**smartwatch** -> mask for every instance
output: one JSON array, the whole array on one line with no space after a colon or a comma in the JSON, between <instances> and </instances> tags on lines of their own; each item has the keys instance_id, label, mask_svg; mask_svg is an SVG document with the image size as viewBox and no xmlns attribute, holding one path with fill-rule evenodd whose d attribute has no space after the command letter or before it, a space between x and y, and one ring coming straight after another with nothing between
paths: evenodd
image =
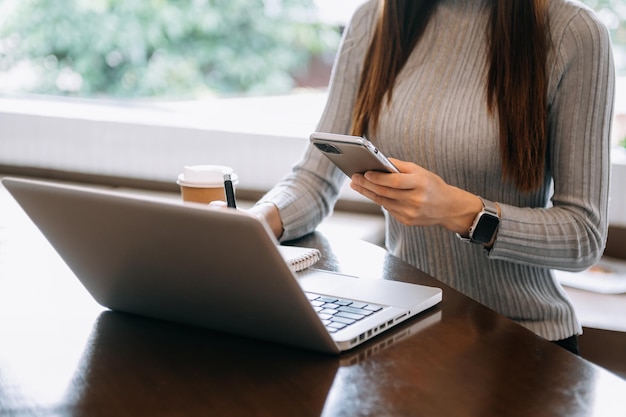
<instances>
[{"instance_id":1,"label":"smartwatch","mask_svg":"<svg viewBox=\"0 0 626 417\"><path fill-rule=\"evenodd\" d=\"M469 230L469 237L466 238L457 233L458 238L467 243L487 244L491 242L498 229L500 221L500 218L496 204L488 200L479 197L483 205L483 209L479 212Z\"/></svg>"}]
</instances>

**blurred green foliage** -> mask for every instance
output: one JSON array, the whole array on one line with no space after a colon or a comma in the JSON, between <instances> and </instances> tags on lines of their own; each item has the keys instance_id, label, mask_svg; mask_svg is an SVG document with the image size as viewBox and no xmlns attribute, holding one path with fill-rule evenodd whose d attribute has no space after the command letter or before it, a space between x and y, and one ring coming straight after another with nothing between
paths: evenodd
<instances>
[{"instance_id":1,"label":"blurred green foliage","mask_svg":"<svg viewBox=\"0 0 626 417\"><path fill-rule=\"evenodd\" d=\"M314 8L311 0L16 0L0 26L0 71L8 71L19 67L28 69L33 78L26 88L30 93L95 97L196 97L204 95L249 94L274 94L288 92L294 85L293 75L307 67L312 55L334 54L340 38L338 29L309 19Z\"/></svg>"},{"instance_id":2,"label":"blurred green foliage","mask_svg":"<svg viewBox=\"0 0 626 417\"><path fill-rule=\"evenodd\" d=\"M279 94L288 92L294 87L294 75L305 70L312 56L333 56L340 38L339 29L311 20L315 9L311 0L0 0L0 73L26 73L27 79L17 91L45 94L91 97L162 97L189 98L207 95L252 94ZM582 0L593 8L610 29L615 48L618 73L626 71L626 0Z\"/></svg>"}]
</instances>

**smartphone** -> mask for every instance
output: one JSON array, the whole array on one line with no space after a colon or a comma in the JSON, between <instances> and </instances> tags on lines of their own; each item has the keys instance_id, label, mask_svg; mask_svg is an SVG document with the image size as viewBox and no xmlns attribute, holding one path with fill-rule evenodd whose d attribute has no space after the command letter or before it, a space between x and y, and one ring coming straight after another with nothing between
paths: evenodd
<instances>
[{"instance_id":1,"label":"smartphone","mask_svg":"<svg viewBox=\"0 0 626 417\"><path fill-rule=\"evenodd\" d=\"M356 173L362 174L368 171L376 171L394 173L400 172L370 141L363 137L317 132L310 134L310 142L349 177Z\"/></svg>"}]
</instances>

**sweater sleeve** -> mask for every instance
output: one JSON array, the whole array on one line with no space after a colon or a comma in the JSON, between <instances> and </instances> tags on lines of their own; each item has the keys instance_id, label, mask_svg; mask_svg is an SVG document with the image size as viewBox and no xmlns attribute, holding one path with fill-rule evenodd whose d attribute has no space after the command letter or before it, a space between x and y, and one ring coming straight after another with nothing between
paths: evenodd
<instances>
[{"instance_id":1,"label":"sweater sleeve","mask_svg":"<svg viewBox=\"0 0 626 417\"><path fill-rule=\"evenodd\" d=\"M548 91L549 113L548 118L549 140L547 168L553 179L552 204L549 208L502 206L502 220L496 243L490 253L491 258L555 269L582 270L596 262L602 254L606 239L608 224L608 197L610 162L610 134L613 112L615 75L609 35L605 27L586 8L580 10L562 25L550 22L563 28L561 33L552 33L554 56L549 61L550 86Z\"/></svg>"},{"instance_id":2,"label":"sweater sleeve","mask_svg":"<svg viewBox=\"0 0 626 417\"><path fill-rule=\"evenodd\" d=\"M315 148L308 146L303 157L284 178L259 200L258 204L270 202L278 208L283 225L282 241L295 239L313 231L318 224L332 211L342 185L347 177ZM371 1L361 6L355 13L345 31L332 70L327 102L316 131L344 134L349 132L351 125L351 117L364 55L369 43L371 26L375 15L377 2Z\"/></svg>"}]
</instances>

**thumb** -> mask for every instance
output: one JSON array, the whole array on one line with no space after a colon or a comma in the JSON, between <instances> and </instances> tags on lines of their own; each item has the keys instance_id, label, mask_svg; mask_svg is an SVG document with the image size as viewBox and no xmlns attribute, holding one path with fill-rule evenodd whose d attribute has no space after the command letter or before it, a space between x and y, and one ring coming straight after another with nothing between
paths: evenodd
<instances>
[{"instance_id":1,"label":"thumb","mask_svg":"<svg viewBox=\"0 0 626 417\"><path fill-rule=\"evenodd\" d=\"M414 163L405 161L389 157L391 158L388 158L398 169L401 173L409 173L416 172L420 170L420 167L415 164Z\"/></svg>"}]
</instances>

